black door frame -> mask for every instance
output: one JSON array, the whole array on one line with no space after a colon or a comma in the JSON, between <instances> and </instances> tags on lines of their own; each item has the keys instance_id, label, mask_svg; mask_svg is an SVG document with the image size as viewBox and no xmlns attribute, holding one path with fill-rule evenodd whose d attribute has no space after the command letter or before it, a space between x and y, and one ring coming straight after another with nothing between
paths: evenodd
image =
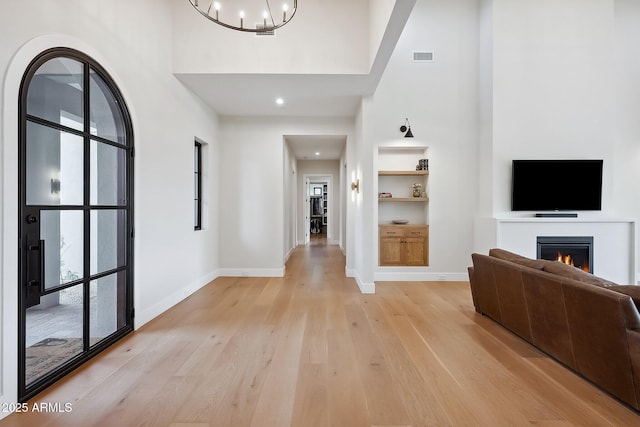
<instances>
[{"instance_id":1,"label":"black door frame","mask_svg":"<svg viewBox=\"0 0 640 427\"><path fill-rule=\"evenodd\" d=\"M133 258L134 216L134 141L131 117L123 97L114 81L98 63L86 54L70 48L52 48L41 53L29 64L20 84L18 133L19 155L18 229L19 233L18 280L18 398L20 402L26 401L70 372L133 330L134 308L133 302L134 270ZM44 279L41 266L36 274L29 277L28 267L42 258L44 251L43 243L39 238L27 240L26 234L39 222L39 211L50 210L82 210L84 214L84 247L87 248L90 237L90 224L89 217L91 210L110 209L125 209L126 260L124 266L91 276L87 274L90 254L84 253L84 270L82 278L51 289L50 293L80 284L84 285L83 318L83 352L27 386L25 377L26 371L26 310L35 300L35 295L44 293ZM84 205L74 206L26 206L26 130L28 121L83 137L84 148ZM84 125L82 131L75 131L59 124L27 114L27 96L29 85L37 70L47 61L60 57L72 59L83 64L83 95ZM125 313L124 326L91 347L89 341L89 298L88 291L90 282L118 271L125 272ZM91 140L126 150L125 173L126 204L103 206L90 204L88 180L90 162L89 149ZM90 71L99 75L108 86L117 103L123 119L125 146L92 134L88 131L90 123Z\"/></svg>"}]
</instances>

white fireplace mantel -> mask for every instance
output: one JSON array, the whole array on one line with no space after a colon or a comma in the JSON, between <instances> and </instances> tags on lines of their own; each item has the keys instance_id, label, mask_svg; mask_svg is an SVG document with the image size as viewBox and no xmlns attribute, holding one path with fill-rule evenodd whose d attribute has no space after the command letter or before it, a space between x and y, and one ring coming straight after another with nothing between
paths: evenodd
<instances>
[{"instance_id":1,"label":"white fireplace mantel","mask_svg":"<svg viewBox=\"0 0 640 427\"><path fill-rule=\"evenodd\" d=\"M592 218L557 218L513 217L511 218L477 218L475 226L475 252L487 253L491 247L498 247L532 258L536 258L537 242L537 236L593 236L594 240L593 253L593 274L620 284L636 284L636 229L635 220L630 219Z\"/></svg>"}]
</instances>

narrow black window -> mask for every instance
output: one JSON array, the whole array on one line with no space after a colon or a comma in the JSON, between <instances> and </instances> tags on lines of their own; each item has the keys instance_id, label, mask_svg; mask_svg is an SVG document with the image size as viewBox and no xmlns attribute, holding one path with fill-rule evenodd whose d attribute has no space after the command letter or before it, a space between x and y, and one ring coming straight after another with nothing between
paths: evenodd
<instances>
[{"instance_id":1,"label":"narrow black window","mask_svg":"<svg viewBox=\"0 0 640 427\"><path fill-rule=\"evenodd\" d=\"M195 140L194 147L194 230L202 230L202 144Z\"/></svg>"}]
</instances>

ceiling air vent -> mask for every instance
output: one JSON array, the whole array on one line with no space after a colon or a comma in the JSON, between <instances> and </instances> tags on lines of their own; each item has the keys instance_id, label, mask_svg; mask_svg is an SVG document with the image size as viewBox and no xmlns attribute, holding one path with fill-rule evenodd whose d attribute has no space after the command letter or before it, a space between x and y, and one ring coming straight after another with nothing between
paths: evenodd
<instances>
[{"instance_id":1,"label":"ceiling air vent","mask_svg":"<svg viewBox=\"0 0 640 427\"><path fill-rule=\"evenodd\" d=\"M275 30L271 30L269 31L260 31L256 32L256 36L259 37L271 36L271 37L275 36ZM262 23L258 24L256 24L256 29L259 29L264 28L264 24Z\"/></svg>"},{"instance_id":2,"label":"ceiling air vent","mask_svg":"<svg viewBox=\"0 0 640 427\"><path fill-rule=\"evenodd\" d=\"M425 51L414 51L412 57L413 55L413 62L434 62L434 54L433 52Z\"/></svg>"}]
</instances>

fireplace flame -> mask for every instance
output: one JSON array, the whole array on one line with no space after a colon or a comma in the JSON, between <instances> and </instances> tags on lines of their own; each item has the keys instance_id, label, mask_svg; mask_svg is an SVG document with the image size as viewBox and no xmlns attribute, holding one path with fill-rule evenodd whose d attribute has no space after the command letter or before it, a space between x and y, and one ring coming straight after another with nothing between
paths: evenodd
<instances>
[{"instance_id":1,"label":"fireplace flame","mask_svg":"<svg viewBox=\"0 0 640 427\"><path fill-rule=\"evenodd\" d=\"M557 261L558 261L571 266L574 266L574 262L571 256L572 255L564 255L560 252L558 252L557 257Z\"/></svg>"},{"instance_id":2,"label":"fireplace flame","mask_svg":"<svg viewBox=\"0 0 640 427\"><path fill-rule=\"evenodd\" d=\"M564 255L560 252L558 252L557 255L557 261L575 267L573 258L569 255ZM590 268L587 262L586 264L580 267L580 269L588 273L590 272Z\"/></svg>"}]
</instances>

